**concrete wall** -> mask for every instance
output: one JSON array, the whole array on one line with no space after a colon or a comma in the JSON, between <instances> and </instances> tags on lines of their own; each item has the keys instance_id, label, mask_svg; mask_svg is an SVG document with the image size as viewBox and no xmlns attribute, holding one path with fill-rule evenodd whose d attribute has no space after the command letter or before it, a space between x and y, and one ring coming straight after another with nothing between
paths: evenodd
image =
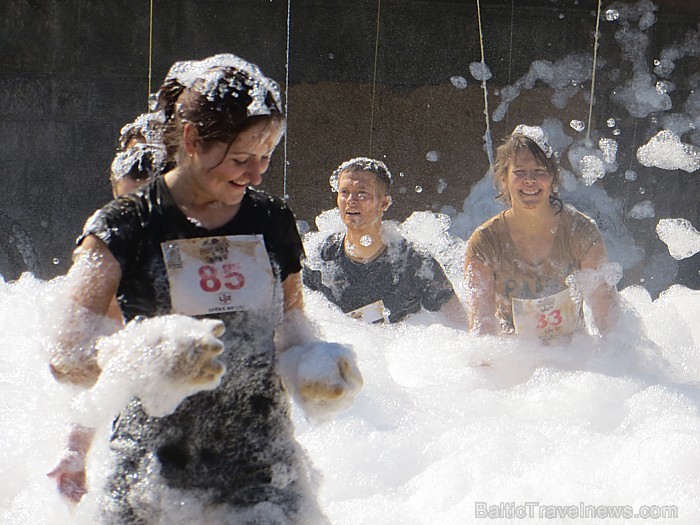
<instances>
[{"instance_id":1,"label":"concrete wall","mask_svg":"<svg viewBox=\"0 0 700 525\"><path fill-rule=\"evenodd\" d=\"M489 169L483 148L484 102L481 86L469 73L469 63L481 60L475 2L432 0L226 0L154 0L152 91L156 88L173 61L232 51L254 62L284 87L288 75L288 126L286 190L298 218L310 222L321 211L334 205L326 180L337 164L354 156L369 155L384 159L397 178L395 201L387 217L402 220L414 210L439 210L448 205L459 211L471 188ZM148 106L149 0L5 0L0 10L0 216L5 249L0 252L0 267L9 279L19 271L17 239L30 239L23 245L36 273L47 278L67 270L73 240L90 213L110 198L107 174L119 128ZM657 218L626 221L645 252L644 262L626 273L626 284L644 281L653 291L651 257L668 251L652 231L659 217L685 217L700 229L697 173L662 172L638 166L632 145L653 135L660 125L652 117L633 119L609 100L616 85L633 71L615 45L615 24L602 22L600 56L606 62L598 82L593 128L603 130L607 117L616 116L620 130L619 170L598 183L619 199L623 211L648 198L657 203ZM593 0L481 0L486 60L494 76L488 83L491 112L500 103L499 90L527 73L533 60L556 61L574 51L591 53L595 23ZM589 83L585 81L563 110L549 102L553 90L540 82L531 91L524 91L501 122L491 122L494 140L504 137L518 123L539 124L546 118L587 120ZM670 44L683 41L684 32L698 28L700 7L680 2L661 2L647 55L649 62ZM672 95L675 111L698 85L698 55L679 60L680 79ZM280 145L263 187L276 194L284 193L284 145ZM680 263L675 281L699 288L698 256ZM457 74L469 80L466 89L456 89L449 80ZM640 175L634 185L621 176L630 167ZM428 151L439 151L439 163L425 160ZM286 55L289 6L289 61Z\"/></svg>"}]
</instances>

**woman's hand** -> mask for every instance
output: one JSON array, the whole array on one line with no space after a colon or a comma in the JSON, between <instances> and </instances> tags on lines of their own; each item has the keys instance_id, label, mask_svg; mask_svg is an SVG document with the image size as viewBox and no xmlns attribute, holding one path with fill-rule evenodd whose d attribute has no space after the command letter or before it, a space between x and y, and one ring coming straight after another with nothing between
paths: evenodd
<instances>
[{"instance_id":1,"label":"woman's hand","mask_svg":"<svg viewBox=\"0 0 700 525\"><path fill-rule=\"evenodd\" d=\"M601 276L598 286L584 294L584 298L590 307L595 325L602 336L608 335L615 327L620 316L620 303L619 296L615 287L615 283L609 283L606 279ZM595 243L588 251L581 262L581 270L591 270L600 273L602 268L609 264L605 247L602 243Z\"/></svg>"},{"instance_id":2,"label":"woman's hand","mask_svg":"<svg viewBox=\"0 0 700 525\"><path fill-rule=\"evenodd\" d=\"M94 436L94 429L76 424L71 427L68 437L66 448L57 465L47 476L56 480L59 493L71 503L78 504L87 491L85 460Z\"/></svg>"},{"instance_id":3,"label":"woman's hand","mask_svg":"<svg viewBox=\"0 0 700 525\"><path fill-rule=\"evenodd\" d=\"M59 460L58 464L47 476L56 480L57 487L60 494L71 503L77 504L87 492L86 483L85 458L84 454L74 451L66 450Z\"/></svg>"},{"instance_id":4,"label":"woman's hand","mask_svg":"<svg viewBox=\"0 0 700 525\"><path fill-rule=\"evenodd\" d=\"M321 419L344 410L350 406L361 390L363 383L361 374L356 364L356 357L350 349L340 344L315 341L287 349L279 356L279 372L287 389L295 400L311 418Z\"/></svg>"},{"instance_id":5,"label":"woman's hand","mask_svg":"<svg viewBox=\"0 0 700 525\"><path fill-rule=\"evenodd\" d=\"M92 386L100 375L94 344L99 337L113 333L121 327L106 317L121 277L121 270L119 264L104 243L95 236L87 236L76 251L74 262L66 278L65 304L60 305L62 318L57 325L56 333L50 338L50 364L52 373L57 380L72 383L86 388Z\"/></svg>"},{"instance_id":6,"label":"woman's hand","mask_svg":"<svg viewBox=\"0 0 700 525\"><path fill-rule=\"evenodd\" d=\"M363 385L363 379L355 362L354 355L344 346L334 343L317 343L305 350L297 368L297 389L305 402L326 403L334 402L348 396L355 397Z\"/></svg>"}]
</instances>

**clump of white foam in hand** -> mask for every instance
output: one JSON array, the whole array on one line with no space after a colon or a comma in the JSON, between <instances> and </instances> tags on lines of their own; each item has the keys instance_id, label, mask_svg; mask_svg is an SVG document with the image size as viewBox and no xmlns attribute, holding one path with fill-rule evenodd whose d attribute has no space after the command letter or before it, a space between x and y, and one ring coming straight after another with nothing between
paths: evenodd
<instances>
[{"instance_id":1,"label":"clump of white foam in hand","mask_svg":"<svg viewBox=\"0 0 700 525\"><path fill-rule=\"evenodd\" d=\"M659 237L668 247L670 255L676 260L680 260L692 256L700 251L700 234L687 219L679 218L673 219L661 219L657 225L656 230Z\"/></svg>"},{"instance_id":2,"label":"clump of white foam in hand","mask_svg":"<svg viewBox=\"0 0 700 525\"><path fill-rule=\"evenodd\" d=\"M640 147L637 151L637 158L642 165L650 167L655 167L668 170L672 170L681 169L687 172L694 172L700 168L700 149L693 145L682 143L680 137L672 131L668 130L662 130L649 140L647 144Z\"/></svg>"},{"instance_id":3,"label":"clump of white foam in hand","mask_svg":"<svg viewBox=\"0 0 700 525\"><path fill-rule=\"evenodd\" d=\"M114 416L134 397L138 397L149 414L156 417L162 417L173 412L183 399L197 392L217 388L225 371L225 366L215 358L223 352L223 343L217 338L224 333L224 324L219 320L197 319L180 315L169 315L140 321L132 321L120 332L97 341L96 347L101 374L95 385L77 397L73 403L79 423L95 426Z\"/></svg>"},{"instance_id":4,"label":"clump of white foam in hand","mask_svg":"<svg viewBox=\"0 0 700 525\"><path fill-rule=\"evenodd\" d=\"M596 270L592 269L584 269L576 271L566 278L566 283L570 290L572 300L579 302L590 296L600 285L605 284L611 286L615 286L622 276L622 271L621 266L617 263L605 263Z\"/></svg>"},{"instance_id":5,"label":"clump of white foam in hand","mask_svg":"<svg viewBox=\"0 0 700 525\"><path fill-rule=\"evenodd\" d=\"M310 418L320 420L346 409L350 406L362 388L363 380L356 364L356 356L348 347L335 343L314 341L289 348L280 355L278 363L280 374L292 396Z\"/></svg>"}]
</instances>

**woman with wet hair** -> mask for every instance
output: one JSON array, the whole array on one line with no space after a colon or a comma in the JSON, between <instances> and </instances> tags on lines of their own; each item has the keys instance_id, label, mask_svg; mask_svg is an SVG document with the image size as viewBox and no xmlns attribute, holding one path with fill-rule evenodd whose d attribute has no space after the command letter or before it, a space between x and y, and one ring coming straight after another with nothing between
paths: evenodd
<instances>
[{"instance_id":1,"label":"woman with wet hair","mask_svg":"<svg viewBox=\"0 0 700 525\"><path fill-rule=\"evenodd\" d=\"M142 185L154 179L161 174L165 166L165 149L163 145L135 142L129 146L126 150L118 152L112 162L110 169L110 180L114 197L131 192Z\"/></svg>"},{"instance_id":2,"label":"woman with wet hair","mask_svg":"<svg viewBox=\"0 0 700 525\"><path fill-rule=\"evenodd\" d=\"M155 112L143 113L138 116L131 122L123 126L120 131L120 135L118 141L118 151L123 152L140 143L146 144L159 145L163 144L163 128L165 121L165 114L161 111L153 111Z\"/></svg>"},{"instance_id":3,"label":"woman with wet hair","mask_svg":"<svg viewBox=\"0 0 700 525\"><path fill-rule=\"evenodd\" d=\"M604 240L594 222L571 206L563 203L558 195L559 171L542 129L520 126L498 147L493 173L499 196L509 207L477 228L469 240L465 260L465 282L468 294L468 314L470 331L482 334L514 333L555 341L585 330L582 308L582 298L591 306L595 326L602 333L607 333L615 322L617 298L613 283L609 283L605 273L609 266Z\"/></svg>"},{"instance_id":4,"label":"woman with wet hair","mask_svg":"<svg viewBox=\"0 0 700 525\"><path fill-rule=\"evenodd\" d=\"M103 317L115 291L126 321L175 313L224 321L222 362L226 369L217 388L188 396L170 416L153 417L135 397L116 419L111 439L116 465L106 487L102 521L109 524L181 523L180 501L191 505L184 522L294 524L326 523L316 504L306 458L293 438L287 397L281 381L303 408L326 409L348 406L362 383L352 352L342 346L319 342L303 311L300 271L303 249L292 213L283 201L257 190L285 127L278 86L255 66L233 55L219 55L200 61L190 61L174 65L159 93L158 109L165 115L164 139L173 169L99 210L86 224L68 280L76 311ZM68 317L71 339L59 338L53 348L52 371L58 379L90 387L101 374L84 314ZM67 496L78 501L85 491L84 478L64 476ZM89 447L91 436L78 435L72 452L82 460ZM322 361L331 364L319 372L308 364Z\"/></svg>"}]
</instances>

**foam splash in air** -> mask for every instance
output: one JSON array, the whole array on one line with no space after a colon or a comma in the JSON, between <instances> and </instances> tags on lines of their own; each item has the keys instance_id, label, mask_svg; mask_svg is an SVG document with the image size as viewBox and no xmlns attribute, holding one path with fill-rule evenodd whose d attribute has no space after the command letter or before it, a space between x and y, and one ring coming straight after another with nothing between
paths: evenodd
<instances>
[{"instance_id":1,"label":"foam splash in air","mask_svg":"<svg viewBox=\"0 0 700 525\"><path fill-rule=\"evenodd\" d=\"M670 255L675 259L679 260L693 256L700 251L700 234L687 219L677 218L675 219L661 219L656 226L656 231L659 237L668 247Z\"/></svg>"},{"instance_id":2,"label":"foam splash in air","mask_svg":"<svg viewBox=\"0 0 700 525\"><path fill-rule=\"evenodd\" d=\"M464 77L460 76L451 76L450 80L453 86L460 90L466 88L468 84L467 80Z\"/></svg>"},{"instance_id":3,"label":"foam splash in air","mask_svg":"<svg viewBox=\"0 0 700 525\"><path fill-rule=\"evenodd\" d=\"M646 200L636 204L628 211L627 216L634 219L642 219L653 218L655 214L654 206L652 202L648 200Z\"/></svg>"},{"instance_id":4,"label":"foam splash in air","mask_svg":"<svg viewBox=\"0 0 700 525\"><path fill-rule=\"evenodd\" d=\"M533 62L527 74L520 78L514 83L501 89L501 102L493 113L493 120L499 122L504 118L510 104L517 99L522 90L532 90L539 80L555 90L551 98L552 105L557 108L564 108L572 97L579 92L581 84L591 78L592 57L583 53L574 53L554 62L539 60ZM598 63L602 65L606 63L601 59Z\"/></svg>"},{"instance_id":5,"label":"foam splash in air","mask_svg":"<svg viewBox=\"0 0 700 525\"><path fill-rule=\"evenodd\" d=\"M687 172L694 172L700 168L700 149L692 144L683 143L678 135L672 131L668 130L662 130L650 139L648 143L640 147L637 151L637 158L642 165L647 166L655 167L667 170L681 169Z\"/></svg>"}]
</instances>

